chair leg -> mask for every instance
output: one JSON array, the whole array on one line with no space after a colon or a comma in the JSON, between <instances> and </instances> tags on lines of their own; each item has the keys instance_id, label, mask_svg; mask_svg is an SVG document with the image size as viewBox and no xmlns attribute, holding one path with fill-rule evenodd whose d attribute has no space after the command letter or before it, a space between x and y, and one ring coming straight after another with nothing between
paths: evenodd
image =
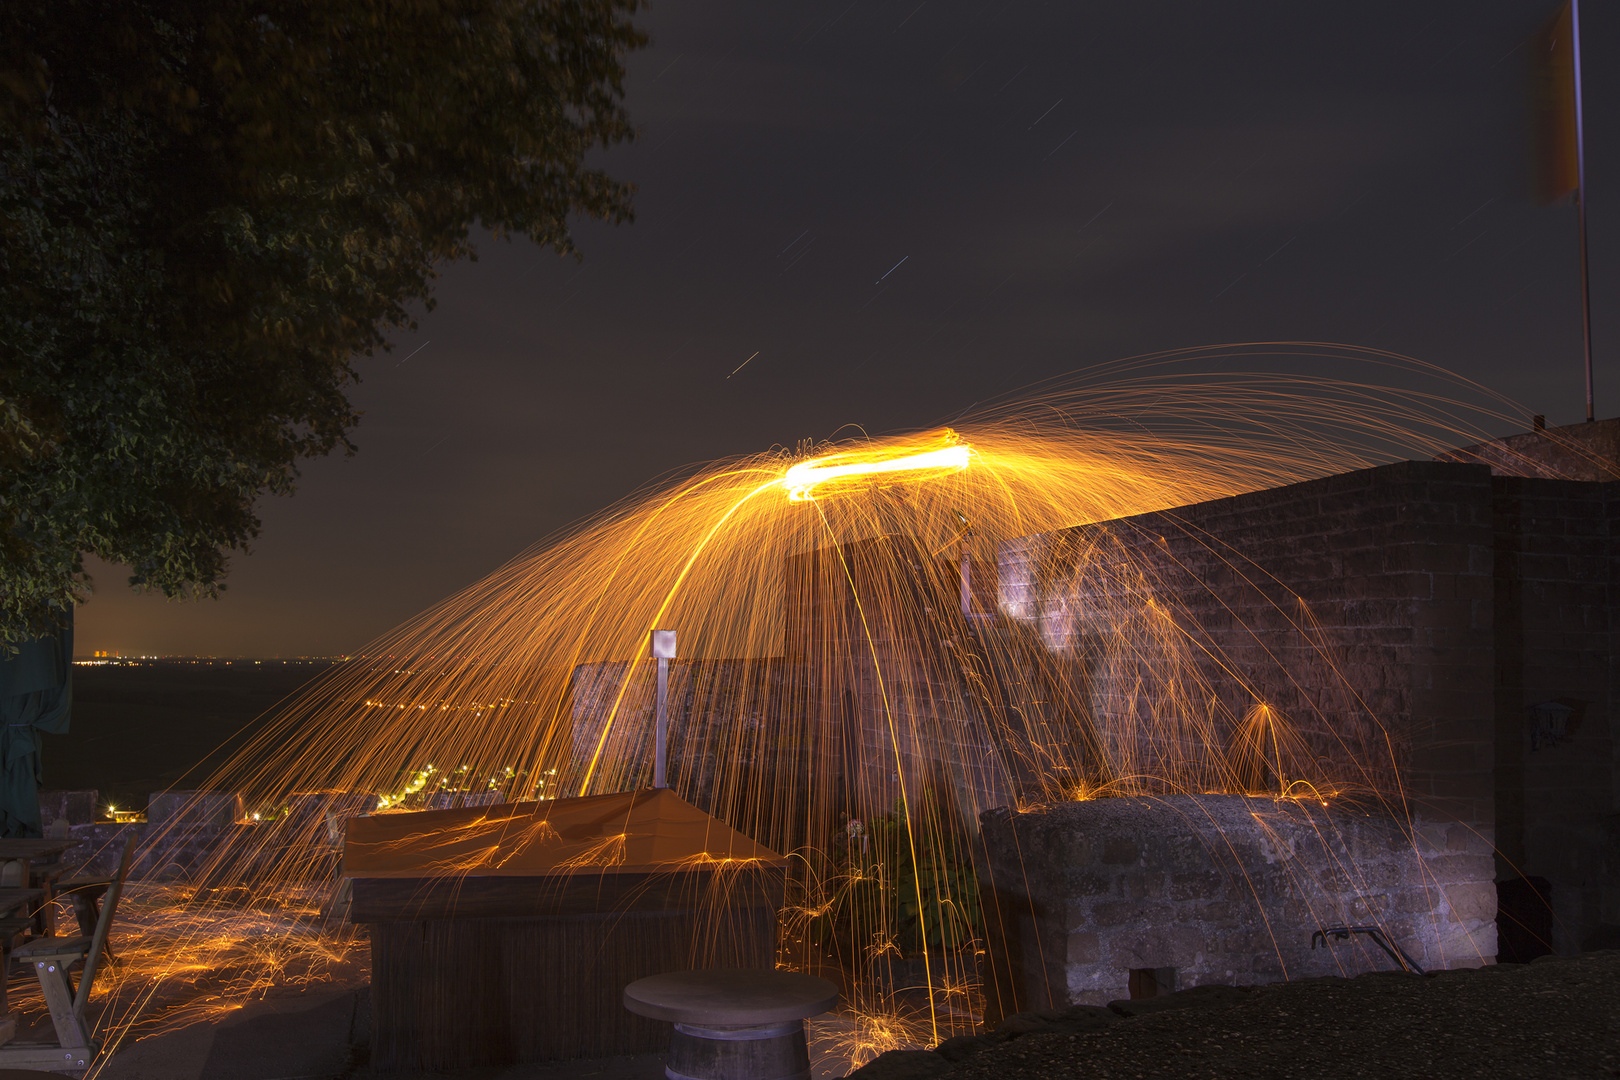
<instances>
[{"instance_id":1,"label":"chair leg","mask_svg":"<svg viewBox=\"0 0 1620 1080\"><path fill-rule=\"evenodd\" d=\"M66 966L73 961L60 958L44 958L33 961L35 972L50 1013L60 1046L68 1050L87 1046L90 1041L82 1019L73 1008L73 987Z\"/></svg>"}]
</instances>

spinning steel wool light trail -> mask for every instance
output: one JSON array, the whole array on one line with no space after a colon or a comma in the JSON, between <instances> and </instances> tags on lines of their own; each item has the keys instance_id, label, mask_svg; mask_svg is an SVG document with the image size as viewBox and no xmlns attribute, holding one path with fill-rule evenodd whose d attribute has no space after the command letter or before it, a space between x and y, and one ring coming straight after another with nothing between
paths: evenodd
<instances>
[{"instance_id":1,"label":"spinning steel wool light trail","mask_svg":"<svg viewBox=\"0 0 1620 1080\"><path fill-rule=\"evenodd\" d=\"M681 656L671 667L670 784L680 796L794 862L781 962L808 968L835 964L852 974L855 1008L869 1017L893 1012L896 981L926 984L919 1001L930 1034L954 1028L971 1010L977 908L973 848L978 812L999 804L1184 791L1400 800L1387 738L1375 717L1352 730L1322 717L1284 716L1199 643L1153 586L1151 569L1100 523L1435 451L1482 437L1482 425L1522 421L1516 409L1474 386L1398 357L1331 346L1286 345L1155 356L1033 389L924 432L782 448L708 464L657 482L538 546L381 638L286 706L275 725L206 786L243 791L267 823L215 867L260 891L333 873L331 840L345 814L580 796L649 785L653 667L645 646L652 629L677 630ZM1334 379L1214 369L1280 355L1334 365ZM1309 641L1310 612L1288 611ZM205 934L206 909L189 915Z\"/></svg>"}]
</instances>

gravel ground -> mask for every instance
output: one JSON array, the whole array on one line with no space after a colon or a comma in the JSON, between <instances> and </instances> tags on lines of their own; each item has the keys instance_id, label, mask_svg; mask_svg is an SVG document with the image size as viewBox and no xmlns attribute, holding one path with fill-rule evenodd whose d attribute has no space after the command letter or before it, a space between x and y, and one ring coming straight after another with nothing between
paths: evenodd
<instances>
[{"instance_id":1,"label":"gravel ground","mask_svg":"<svg viewBox=\"0 0 1620 1080\"><path fill-rule=\"evenodd\" d=\"M1420 976L1392 972L1275 984L1251 989L1204 987L1155 999L1115 1002L1107 1010L1087 1007L1019 1014L991 1035L950 1040L933 1050L890 1052L851 1075L851 1080L922 1080L935 1075L957 1080L1081 1077L1091 1080L1332 1078L1620 1078L1620 950L1567 958L1548 957L1528 965L1506 964Z\"/></svg>"}]
</instances>

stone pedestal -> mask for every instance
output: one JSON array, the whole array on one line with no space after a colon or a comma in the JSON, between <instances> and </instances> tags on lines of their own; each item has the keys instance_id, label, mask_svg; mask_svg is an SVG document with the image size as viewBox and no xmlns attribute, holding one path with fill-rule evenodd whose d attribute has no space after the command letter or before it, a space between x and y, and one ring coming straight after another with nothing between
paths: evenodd
<instances>
[{"instance_id":1,"label":"stone pedestal","mask_svg":"<svg viewBox=\"0 0 1620 1080\"><path fill-rule=\"evenodd\" d=\"M633 1013L675 1023L665 1072L669 1080L809 1080L811 1072L803 1020L834 1008L838 998L837 986L826 980L803 974L770 970L722 969L670 972L638 980L624 989L624 1006Z\"/></svg>"}]
</instances>

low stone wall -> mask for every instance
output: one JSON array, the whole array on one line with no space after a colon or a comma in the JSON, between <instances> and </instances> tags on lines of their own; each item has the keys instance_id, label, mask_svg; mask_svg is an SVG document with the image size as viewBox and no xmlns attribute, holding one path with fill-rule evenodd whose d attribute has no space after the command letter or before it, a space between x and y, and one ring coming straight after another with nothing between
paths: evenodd
<instances>
[{"instance_id":1,"label":"low stone wall","mask_svg":"<svg viewBox=\"0 0 1620 1080\"><path fill-rule=\"evenodd\" d=\"M131 880L198 881L225 844L252 845L256 825L211 826L167 829L144 822L129 823L100 823L72 827L69 834L78 844L66 852L64 858L78 873L90 876L110 876L115 873L127 837L132 834L137 837L130 873Z\"/></svg>"},{"instance_id":2,"label":"low stone wall","mask_svg":"<svg viewBox=\"0 0 1620 1080\"><path fill-rule=\"evenodd\" d=\"M1489 843L1459 825L1403 827L1390 817L1344 808L1239 796L1186 795L1144 799L1114 798L1068 803L1030 812L991 810L981 818L988 863L983 888L992 971L985 972L991 1011L1002 1016L1027 1009L1103 1003L1132 996L1132 971L1152 972L1159 991L1211 984L1248 985L1323 975L1349 975L1396 966L1365 936L1312 950L1313 931L1335 925L1376 925L1427 969L1477 966L1495 959L1493 860Z\"/></svg>"},{"instance_id":3,"label":"low stone wall","mask_svg":"<svg viewBox=\"0 0 1620 1080\"><path fill-rule=\"evenodd\" d=\"M82 825L94 823L100 818L98 792L94 789L81 790L43 790L39 792L40 818L43 827L48 827L60 819L65 819L69 825Z\"/></svg>"},{"instance_id":4,"label":"low stone wall","mask_svg":"<svg viewBox=\"0 0 1620 1080\"><path fill-rule=\"evenodd\" d=\"M377 796L360 792L319 791L294 793L285 799L274 821L245 820L241 796L232 792L182 791L156 793L149 799L147 821L74 823L68 833L77 842L63 857L75 873L107 877L115 872L127 836L137 837L130 874L133 880L177 881L216 886L240 884L268 873L280 879L326 880L335 874L346 819L376 810Z\"/></svg>"}]
</instances>

